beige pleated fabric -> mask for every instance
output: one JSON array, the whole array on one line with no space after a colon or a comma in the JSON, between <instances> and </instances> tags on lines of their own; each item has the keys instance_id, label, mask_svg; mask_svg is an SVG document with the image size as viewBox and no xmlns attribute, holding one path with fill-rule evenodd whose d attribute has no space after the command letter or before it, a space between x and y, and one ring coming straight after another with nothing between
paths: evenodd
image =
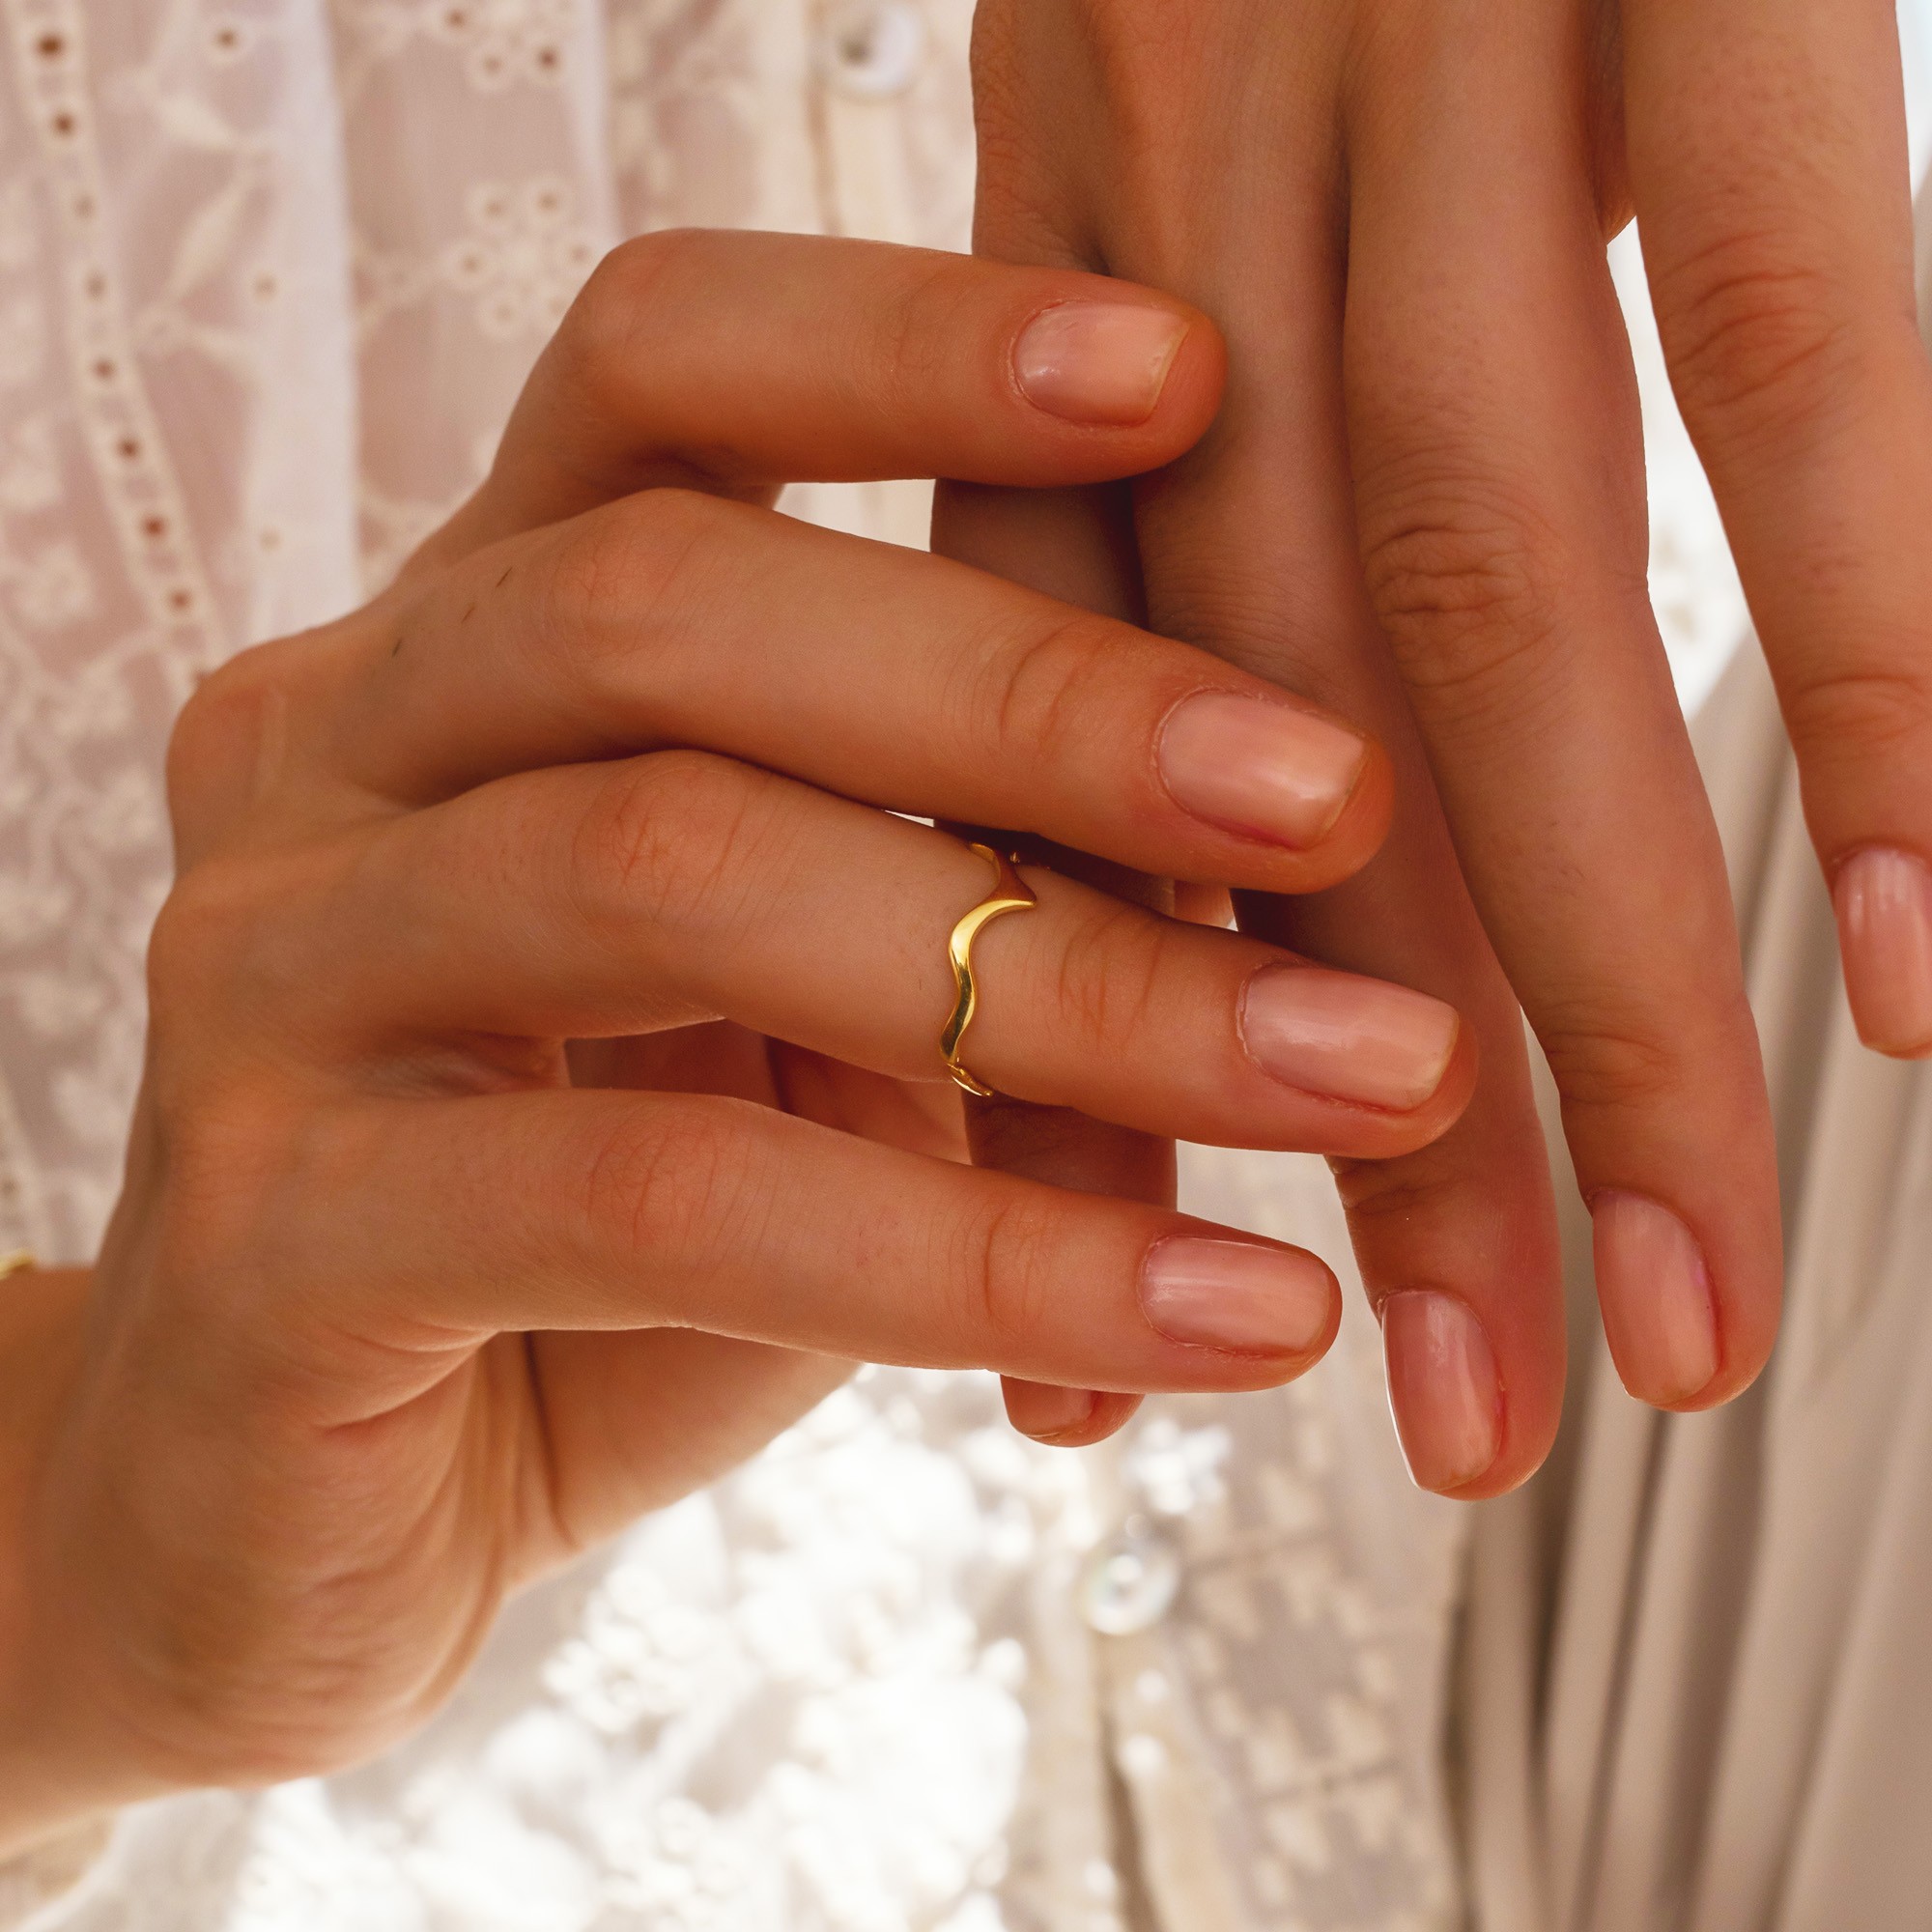
<instances>
[{"instance_id":1,"label":"beige pleated fabric","mask_svg":"<svg viewBox=\"0 0 1932 1932\"><path fill-rule=\"evenodd\" d=\"M1771 1372L1746 1399L1712 1416L1666 1418L1634 1405L1615 1381L1590 1302L1587 1234L1579 1208L1569 1230L1576 1364L1571 1420L1558 1457L1530 1489L1482 1513L1464 1636L1458 1746L1475 1925L1483 1932L1901 1932L1932 1925L1932 1067L1890 1064L1860 1048L1843 997L1829 902L1804 833L1795 772L1761 657L1744 652L1697 723L1700 754L1724 835L1778 1128L1790 1243L1786 1328ZM1932 263L1921 202L1921 310Z\"/></svg>"}]
</instances>

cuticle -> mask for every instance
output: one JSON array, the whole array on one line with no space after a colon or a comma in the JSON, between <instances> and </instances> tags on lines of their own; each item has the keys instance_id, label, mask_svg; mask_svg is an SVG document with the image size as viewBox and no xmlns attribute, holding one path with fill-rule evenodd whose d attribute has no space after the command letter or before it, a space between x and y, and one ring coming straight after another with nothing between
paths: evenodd
<instances>
[{"instance_id":1,"label":"cuticle","mask_svg":"<svg viewBox=\"0 0 1932 1932\"><path fill-rule=\"evenodd\" d=\"M1399 1122L1412 1121L1436 1102L1445 1088L1461 1045L1464 1023L1461 1011L1454 1011L1456 1024L1442 1076L1435 1089L1412 1108L1401 1110L1378 1106L1365 1100L1352 1099L1296 1085L1269 1069L1256 1055L1249 1044L1246 1022L1250 995L1255 981L1266 972L1283 969L1338 971L1299 955L1284 952L1281 956L1260 962L1244 979L1236 1006L1236 1039L1243 1057L1252 1069L1279 1090L1377 1121Z\"/></svg>"},{"instance_id":2,"label":"cuticle","mask_svg":"<svg viewBox=\"0 0 1932 1932\"><path fill-rule=\"evenodd\" d=\"M1364 787L1374 761L1368 750L1371 741L1363 738L1364 753L1338 808L1320 837L1307 845L1291 844L1279 838L1205 816L1182 804L1173 793L1166 778L1161 751L1173 720L1181 708L1203 696L1234 697L1287 712L1297 712L1300 708L1272 694L1244 691L1226 686L1203 684L1179 696L1162 714L1151 740L1151 774L1157 791L1173 810L1194 824L1205 826L1219 836L1272 856L1306 857L1319 852L1334 835Z\"/></svg>"}]
</instances>

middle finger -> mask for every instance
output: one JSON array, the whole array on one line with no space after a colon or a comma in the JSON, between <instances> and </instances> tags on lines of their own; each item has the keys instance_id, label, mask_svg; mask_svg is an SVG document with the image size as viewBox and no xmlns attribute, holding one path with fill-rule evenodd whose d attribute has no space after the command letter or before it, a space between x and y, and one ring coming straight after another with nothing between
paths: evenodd
<instances>
[{"instance_id":1,"label":"middle finger","mask_svg":"<svg viewBox=\"0 0 1932 1932\"><path fill-rule=\"evenodd\" d=\"M357 634L322 753L327 765L396 803L422 804L511 771L684 744L730 753L887 808L1026 831L1151 872L1295 892L1331 884L1365 862L1386 826L1392 789L1386 760L1373 742L1324 713L1209 655L932 556L812 528L763 509L662 490L476 554L429 587L381 606Z\"/></svg>"}]
</instances>

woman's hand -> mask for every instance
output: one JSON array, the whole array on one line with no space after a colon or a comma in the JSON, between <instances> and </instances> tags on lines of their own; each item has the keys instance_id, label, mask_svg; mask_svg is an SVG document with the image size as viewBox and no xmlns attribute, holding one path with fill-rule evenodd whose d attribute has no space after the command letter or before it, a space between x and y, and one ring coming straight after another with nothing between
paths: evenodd
<instances>
[{"instance_id":1,"label":"woman's hand","mask_svg":"<svg viewBox=\"0 0 1932 1932\"><path fill-rule=\"evenodd\" d=\"M1397 763L1402 811L1381 857L1338 893L1242 909L1247 927L1453 999L1484 1044L1484 1085L1456 1131L1416 1156L1342 1170L1362 1269L1386 1321L1393 1398L1419 1479L1463 1495L1493 1494L1530 1473L1552 1438L1564 1368L1555 1247L1520 1040L1519 996L1553 1066L1579 1184L1595 1209L1597 1278L1610 1345L1629 1388L1663 1407L1701 1408L1738 1392L1763 1366L1776 1326L1782 1262L1769 1119L1722 863L1647 600L1640 421L1604 243L1636 211L1678 394L1717 486L1798 747L1811 824L1837 894L1854 1004L1868 1040L1903 1052L1932 1044L1932 380L1914 329L1906 156L1892 0L983 0L978 23L983 254L1128 274L1199 302L1231 344L1229 406L1199 448L1137 492L1136 536L1150 623L1373 724ZM980 492L943 519L952 553L1033 582L1073 586L1070 539L1042 566L1014 507ZM1492 1467L1465 1483L1444 1364L1474 1358L1477 1409L1501 1389L1506 1429ZM1089 577L1127 547L1088 516Z\"/></svg>"},{"instance_id":2,"label":"woman's hand","mask_svg":"<svg viewBox=\"0 0 1932 1932\"><path fill-rule=\"evenodd\" d=\"M10 1284L0 1376L21 1392L0 1458L0 1844L145 1791L303 1774L366 1754L421 1721L464 1669L505 1591L748 1454L861 1359L994 1367L1062 1390L1245 1389L1283 1381L1321 1354L1339 1318L1334 1279L1314 1257L1131 1204L968 1168L936 1038L952 998L947 933L993 884L982 859L907 812L1007 825L1142 870L1291 893L1332 886L1372 853L1391 810L1387 759L1355 732L1219 660L939 559L809 528L762 507L785 478L951 473L1006 485L1078 485L1169 462L1207 426L1222 379L1216 333L1184 306L1118 283L852 244L690 235L631 244L602 268L530 381L491 479L384 597L334 626L251 651L211 679L183 716L170 761L181 874L152 946L150 1057L123 1197L95 1274ZM1030 870L1039 906L986 930L969 1064L1003 1093L1159 1135L1393 1157L1443 1131L1474 1085L1473 1049L1449 1007ZM1035 1426L1069 1441L1103 1431L1120 1406L1072 1394Z\"/></svg>"}]
</instances>

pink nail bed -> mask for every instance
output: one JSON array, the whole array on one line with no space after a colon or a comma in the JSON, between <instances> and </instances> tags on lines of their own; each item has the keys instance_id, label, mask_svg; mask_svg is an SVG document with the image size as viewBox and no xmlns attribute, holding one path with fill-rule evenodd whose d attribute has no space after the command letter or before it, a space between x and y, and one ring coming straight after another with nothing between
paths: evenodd
<instances>
[{"instance_id":1,"label":"pink nail bed","mask_svg":"<svg viewBox=\"0 0 1932 1932\"><path fill-rule=\"evenodd\" d=\"M1501 1445L1501 1389L1493 1352L1484 1327L1472 1310L1457 1297L1430 1291L1408 1291L1388 1297L1380 1311L1389 1397L1400 1441L1412 1478L1422 1490L1450 1494L1482 1477L1494 1463Z\"/></svg>"},{"instance_id":2,"label":"pink nail bed","mask_svg":"<svg viewBox=\"0 0 1932 1932\"><path fill-rule=\"evenodd\" d=\"M1094 1391L1050 1385L1039 1385L1027 1390L1025 1397L1025 1434L1036 1438L1046 1439L1069 1433L1086 1425L1093 1417L1098 1399Z\"/></svg>"},{"instance_id":3,"label":"pink nail bed","mask_svg":"<svg viewBox=\"0 0 1932 1932\"><path fill-rule=\"evenodd\" d=\"M1212 1237L1178 1236L1157 1244L1148 1256L1141 1288L1143 1308L1150 1324L1171 1341L1252 1354L1301 1355L1320 1349L1329 1330L1339 1291L1331 1272L1317 1258L1301 1252Z\"/></svg>"},{"instance_id":4,"label":"pink nail bed","mask_svg":"<svg viewBox=\"0 0 1932 1932\"><path fill-rule=\"evenodd\" d=\"M1069 302L1044 310L1022 331L1013 351L1013 370L1020 389L1037 407L1064 419L1099 426L1128 427L1145 422L1155 410L1187 329L1187 320L1168 310L1149 305Z\"/></svg>"},{"instance_id":5,"label":"pink nail bed","mask_svg":"<svg viewBox=\"0 0 1932 1932\"><path fill-rule=\"evenodd\" d=\"M1598 1293L1611 1353L1628 1390L1640 1400L1665 1408L1696 1397L1712 1383L1719 1367L1717 1319L1708 1267L1702 1250L1688 1226L1673 1212L1648 1198L1627 1192L1604 1191L1592 1198L1593 1248Z\"/></svg>"},{"instance_id":6,"label":"pink nail bed","mask_svg":"<svg viewBox=\"0 0 1932 1932\"><path fill-rule=\"evenodd\" d=\"M1932 870L1918 857L1895 849L1871 849L1857 854L1837 871L1833 891L1847 989L1861 1040L1878 1051L1901 1057L1918 1057L1932 1049Z\"/></svg>"},{"instance_id":7,"label":"pink nail bed","mask_svg":"<svg viewBox=\"0 0 1932 1932\"><path fill-rule=\"evenodd\" d=\"M1461 1024L1455 1009L1432 997L1385 982L1314 967L1282 965L1262 968L1248 982L1238 1023L1248 1054L1269 1075L1304 1092L1393 1112L1410 1112L1427 1101L1439 1090L1455 1051Z\"/></svg>"},{"instance_id":8,"label":"pink nail bed","mask_svg":"<svg viewBox=\"0 0 1932 1932\"><path fill-rule=\"evenodd\" d=\"M1163 725L1157 753L1160 772L1170 795L1186 812L1230 831L1299 850L1319 844L1334 828L1361 778L1368 752L1367 741L1341 725L1289 704L1229 693L1204 693L1179 703Z\"/></svg>"}]
</instances>

